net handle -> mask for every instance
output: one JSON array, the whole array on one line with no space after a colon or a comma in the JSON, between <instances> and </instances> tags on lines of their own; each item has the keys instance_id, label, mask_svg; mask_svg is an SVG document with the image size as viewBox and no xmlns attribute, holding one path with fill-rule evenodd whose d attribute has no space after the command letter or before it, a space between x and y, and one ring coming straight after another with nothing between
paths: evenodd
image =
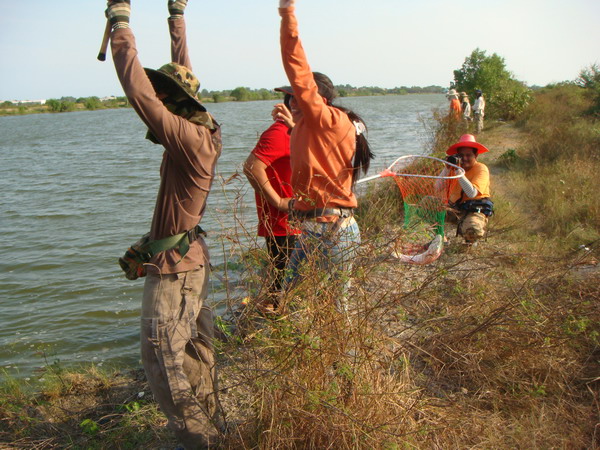
<instances>
[{"instance_id":1,"label":"net handle","mask_svg":"<svg viewBox=\"0 0 600 450\"><path fill-rule=\"evenodd\" d=\"M358 184L380 178L392 176L415 177L439 179L457 179L462 177L465 173L464 169L458 166L436 157L423 155L405 155L398 158L394 161L385 169L381 172L375 175L363 178L362 178L355 183ZM435 176L431 175L407 174L399 174L392 171L391 169L395 164L404 159L408 159L409 158L425 158L438 161L455 169L457 169L457 174L444 176L439 175Z\"/></svg>"}]
</instances>

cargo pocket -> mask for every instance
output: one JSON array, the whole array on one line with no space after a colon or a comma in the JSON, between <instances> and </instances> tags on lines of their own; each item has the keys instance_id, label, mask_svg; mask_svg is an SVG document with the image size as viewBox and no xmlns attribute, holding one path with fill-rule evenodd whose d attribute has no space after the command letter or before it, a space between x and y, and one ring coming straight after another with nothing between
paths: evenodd
<instances>
[{"instance_id":1,"label":"cargo pocket","mask_svg":"<svg viewBox=\"0 0 600 450\"><path fill-rule=\"evenodd\" d=\"M166 379L170 389L172 400L176 405L181 404L189 394L190 385L183 369L184 354L186 345L190 338L190 329L186 318L181 320L171 319L163 322L153 319L153 336L150 342L156 342L155 350L157 358L162 367Z\"/></svg>"}]
</instances>

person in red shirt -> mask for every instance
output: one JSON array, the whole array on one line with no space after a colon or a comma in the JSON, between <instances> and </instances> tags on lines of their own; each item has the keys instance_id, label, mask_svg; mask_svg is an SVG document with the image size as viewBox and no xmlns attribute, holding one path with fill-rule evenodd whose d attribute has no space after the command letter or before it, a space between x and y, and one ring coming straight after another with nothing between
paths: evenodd
<instances>
[{"instance_id":1,"label":"person in red shirt","mask_svg":"<svg viewBox=\"0 0 600 450\"><path fill-rule=\"evenodd\" d=\"M281 289L283 272L295 243L295 235L299 232L291 228L288 219L289 204L293 194L290 182L291 175L290 156L290 132L294 125L289 108L291 87L284 87L277 90L285 93L284 102L274 106L272 114L274 123L266 130L261 135L258 142L244 164L244 172L255 191L255 196L258 218L258 236L264 237L270 258L271 280L268 287L268 298L259 304L260 308L275 310L278 306L275 294Z\"/></svg>"}]
</instances>

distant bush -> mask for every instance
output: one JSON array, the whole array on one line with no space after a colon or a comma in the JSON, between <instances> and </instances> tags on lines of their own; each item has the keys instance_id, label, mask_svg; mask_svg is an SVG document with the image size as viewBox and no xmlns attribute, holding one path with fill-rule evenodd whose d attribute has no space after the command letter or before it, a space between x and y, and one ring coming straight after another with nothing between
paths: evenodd
<instances>
[{"instance_id":1,"label":"distant bush","mask_svg":"<svg viewBox=\"0 0 600 450\"><path fill-rule=\"evenodd\" d=\"M94 97L89 97L84 100L84 105L87 110L95 110L99 109L103 107L102 103L99 99L98 97L92 96Z\"/></svg>"},{"instance_id":2,"label":"distant bush","mask_svg":"<svg viewBox=\"0 0 600 450\"><path fill-rule=\"evenodd\" d=\"M579 77L576 81L577 84L591 92L591 95L594 99L594 105L590 108L589 113L596 115L600 115L600 66L594 64L589 67L584 69L580 72Z\"/></svg>"},{"instance_id":3,"label":"distant bush","mask_svg":"<svg viewBox=\"0 0 600 450\"><path fill-rule=\"evenodd\" d=\"M68 112L76 110L76 105L74 101L66 100L49 99L45 102L51 112Z\"/></svg>"},{"instance_id":4,"label":"distant bush","mask_svg":"<svg viewBox=\"0 0 600 450\"><path fill-rule=\"evenodd\" d=\"M223 95L218 93L214 93L212 96L214 103L219 103L224 101L227 99Z\"/></svg>"}]
</instances>

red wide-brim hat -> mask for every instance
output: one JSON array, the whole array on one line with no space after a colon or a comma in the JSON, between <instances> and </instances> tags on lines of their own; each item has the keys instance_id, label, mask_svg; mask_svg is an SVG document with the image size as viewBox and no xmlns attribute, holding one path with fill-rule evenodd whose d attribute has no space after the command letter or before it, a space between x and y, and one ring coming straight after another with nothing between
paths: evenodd
<instances>
[{"instance_id":1,"label":"red wide-brim hat","mask_svg":"<svg viewBox=\"0 0 600 450\"><path fill-rule=\"evenodd\" d=\"M470 134L465 134L460 137L459 141L448 148L446 152L447 155L453 155L457 153L459 148L473 148L477 150L478 154L484 153L489 151L485 146L477 142L474 136Z\"/></svg>"}]
</instances>

